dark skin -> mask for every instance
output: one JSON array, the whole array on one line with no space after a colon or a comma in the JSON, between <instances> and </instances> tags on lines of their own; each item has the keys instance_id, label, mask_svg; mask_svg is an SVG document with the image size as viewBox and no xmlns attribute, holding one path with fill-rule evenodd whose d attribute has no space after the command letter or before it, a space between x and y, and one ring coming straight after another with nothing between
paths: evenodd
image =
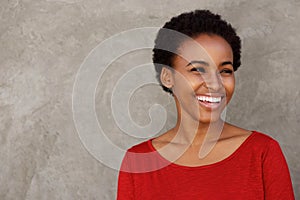
<instances>
[{"instance_id":1,"label":"dark skin","mask_svg":"<svg viewBox=\"0 0 300 200\"><path fill-rule=\"evenodd\" d=\"M175 127L153 140L152 144L164 158L179 165L188 166L202 166L218 162L230 156L249 136L252 132L224 122L221 118L221 114L230 100L233 94L235 85L235 80L233 68L233 56L231 47L224 39L216 35L202 34L194 38L194 42L188 41L183 42L178 50L178 54L173 61L173 71L167 68L163 68L161 74L161 81L164 86L172 89L176 105L178 118ZM202 145L211 147L204 156L200 156L199 152ZM195 48L195 42L201 45L201 48ZM205 140L206 136L209 139Z\"/></svg>"}]
</instances>

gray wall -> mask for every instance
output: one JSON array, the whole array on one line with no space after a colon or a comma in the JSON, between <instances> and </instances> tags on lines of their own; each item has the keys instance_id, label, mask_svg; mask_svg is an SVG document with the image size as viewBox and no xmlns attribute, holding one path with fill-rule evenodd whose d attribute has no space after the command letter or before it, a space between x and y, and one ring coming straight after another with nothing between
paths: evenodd
<instances>
[{"instance_id":1,"label":"gray wall","mask_svg":"<svg viewBox=\"0 0 300 200\"><path fill-rule=\"evenodd\" d=\"M236 72L237 82L236 92L227 112L227 120L244 128L265 132L279 141L286 156L291 172L296 196L300 199L300 138L299 134L300 106L299 82L300 76L299 64L300 30L299 26L300 14L300 4L298 0L277 1L271 0L258 1L234 0L206 0L164 1L126 0L122 1L96 0L6 0L0 2L0 32L1 36L0 71L0 199L115 199L117 171L98 161L84 146L76 130L72 110L72 95L76 74L85 57L102 41L119 32L134 28L149 26L159 27L172 16L198 8L206 8L219 13L236 27L243 40L242 67ZM95 98L98 119L107 137L114 143L124 149L144 139L127 136L116 125L110 108L111 92L118 79L132 67L150 62L151 57L149 48L129 53L115 60L107 69L103 77L99 80ZM166 123L162 131L172 127L175 119L174 106L170 97L162 92L156 84L148 84L136 90L129 102L129 109L133 120L141 126L149 123L148 110L153 103L161 104L168 109ZM161 121L161 116L154 116Z\"/></svg>"}]
</instances>

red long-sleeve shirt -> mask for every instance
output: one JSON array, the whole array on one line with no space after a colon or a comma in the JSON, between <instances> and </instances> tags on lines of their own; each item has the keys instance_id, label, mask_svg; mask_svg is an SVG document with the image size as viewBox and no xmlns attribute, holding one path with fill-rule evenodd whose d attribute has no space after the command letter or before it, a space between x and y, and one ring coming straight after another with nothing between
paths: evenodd
<instances>
[{"instance_id":1,"label":"red long-sleeve shirt","mask_svg":"<svg viewBox=\"0 0 300 200\"><path fill-rule=\"evenodd\" d=\"M171 163L158 154L152 145L151 140L144 142L129 149L125 155L119 175L117 200L132 200L136 199L141 200L161 200L159 199L186 200L201 199L208 200L233 200L237 199L242 200L293 200L294 196L288 167L283 154L278 143L270 137L261 133L254 131L233 154L221 161L209 165L194 167L183 166Z\"/></svg>"}]
</instances>

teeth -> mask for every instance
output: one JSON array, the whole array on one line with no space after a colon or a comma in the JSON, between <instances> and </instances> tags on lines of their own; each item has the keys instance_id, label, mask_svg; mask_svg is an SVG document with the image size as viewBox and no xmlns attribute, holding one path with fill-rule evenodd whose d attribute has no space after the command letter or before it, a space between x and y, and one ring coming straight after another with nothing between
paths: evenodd
<instances>
[{"instance_id":1,"label":"teeth","mask_svg":"<svg viewBox=\"0 0 300 200\"><path fill-rule=\"evenodd\" d=\"M215 97L201 96L197 96L197 99L201 101L204 101L212 103L219 103L221 101L221 97Z\"/></svg>"}]
</instances>

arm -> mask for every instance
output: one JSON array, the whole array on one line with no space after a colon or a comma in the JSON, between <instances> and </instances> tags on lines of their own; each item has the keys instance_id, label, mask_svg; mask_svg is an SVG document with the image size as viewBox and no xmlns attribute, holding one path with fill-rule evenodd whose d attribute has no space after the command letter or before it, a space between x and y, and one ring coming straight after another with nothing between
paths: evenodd
<instances>
[{"instance_id":1,"label":"arm","mask_svg":"<svg viewBox=\"0 0 300 200\"><path fill-rule=\"evenodd\" d=\"M119 171L117 195L117 200L133 200L134 198L133 189L134 187L132 173L128 172L127 172L129 168L129 162L128 155L127 152L123 160L120 171Z\"/></svg>"},{"instance_id":2,"label":"arm","mask_svg":"<svg viewBox=\"0 0 300 200\"><path fill-rule=\"evenodd\" d=\"M295 200L290 176L288 167L284 156L279 145L276 141L272 140L269 144L267 152L263 155L263 175L265 195L265 200L282 200L280 199L289 200Z\"/></svg>"}]
</instances>

